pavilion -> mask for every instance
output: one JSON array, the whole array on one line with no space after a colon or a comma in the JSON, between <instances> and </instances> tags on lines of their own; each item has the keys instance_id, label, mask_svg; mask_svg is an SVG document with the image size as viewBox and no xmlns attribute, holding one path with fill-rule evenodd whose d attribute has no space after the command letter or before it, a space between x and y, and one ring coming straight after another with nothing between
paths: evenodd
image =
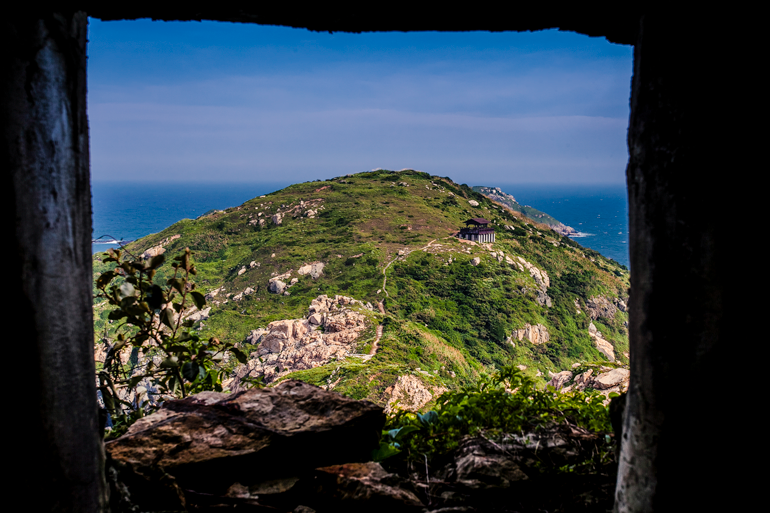
<instances>
[{"instance_id":1,"label":"pavilion","mask_svg":"<svg viewBox=\"0 0 770 513\"><path fill-rule=\"evenodd\" d=\"M462 228L458 234L458 237L476 242L495 242L495 232L494 228L488 226L491 221L481 218L473 218L465 221L466 228Z\"/></svg>"}]
</instances>

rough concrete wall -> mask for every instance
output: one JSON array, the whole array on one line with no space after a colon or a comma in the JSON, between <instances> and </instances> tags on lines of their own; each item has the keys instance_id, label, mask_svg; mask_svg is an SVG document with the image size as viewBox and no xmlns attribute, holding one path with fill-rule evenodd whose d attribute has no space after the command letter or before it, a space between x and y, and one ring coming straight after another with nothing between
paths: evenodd
<instances>
[{"instance_id":1,"label":"rough concrete wall","mask_svg":"<svg viewBox=\"0 0 770 513\"><path fill-rule=\"evenodd\" d=\"M368 4L358 6L326 4L308 5L299 10L293 5L230 1L230 2L184 4L142 3L119 4L106 2L82 2L83 7L91 16L105 20L150 18L162 20L192 21L213 20L287 26L318 31L365 32L372 31L531 31L555 28L606 38L611 42L630 45L635 43L640 9L637 5L575 4L537 4L515 5L515 15L488 7L449 9L441 7L422 9L412 9L395 6L375 8Z\"/></svg>"},{"instance_id":2,"label":"rough concrete wall","mask_svg":"<svg viewBox=\"0 0 770 513\"><path fill-rule=\"evenodd\" d=\"M728 389L715 378L730 355L726 319L727 289L730 279L731 221L714 211L715 200L731 205L731 192L718 156L730 151L719 137L723 129L713 107L724 103L729 90L715 76L720 72L721 56L707 50L711 46L699 37L707 26L696 19L648 15L643 18L635 53L628 141L630 154L627 175L629 197L631 286L629 324L631 376L624 426L616 501L617 512L685 511L715 511L719 502L729 497L729 476L721 465L729 461L730 443L715 443L708 412L714 408L725 408L730 402ZM686 394L671 393L685 385L692 385Z\"/></svg>"},{"instance_id":3,"label":"rough concrete wall","mask_svg":"<svg viewBox=\"0 0 770 513\"><path fill-rule=\"evenodd\" d=\"M94 377L90 239L91 225L88 138L86 111L86 42L87 20L85 13L26 12L3 17L0 91L2 136L0 143L2 166L0 204L3 212L5 253L3 303L7 342L3 377L4 389L13 391L13 401L6 404L15 430L5 442L21 450L23 455L12 462L10 490L26 511L101 512L105 504L102 443L98 424Z\"/></svg>"}]
</instances>

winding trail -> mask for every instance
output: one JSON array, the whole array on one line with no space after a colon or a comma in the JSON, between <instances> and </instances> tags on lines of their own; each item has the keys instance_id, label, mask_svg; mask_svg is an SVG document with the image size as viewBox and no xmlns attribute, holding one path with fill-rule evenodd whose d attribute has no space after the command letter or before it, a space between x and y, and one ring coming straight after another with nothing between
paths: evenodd
<instances>
[{"instance_id":1,"label":"winding trail","mask_svg":"<svg viewBox=\"0 0 770 513\"><path fill-rule=\"evenodd\" d=\"M376 329L376 337L368 354L363 360L366 361L375 355L378 349L381 338L383 334L383 325L378 325ZM387 277L386 272L388 268L398 257L396 256L382 269L383 279L382 289L385 293L386 297L390 297L386 289ZM383 315L386 314L383 301L380 301L377 306L379 310ZM425 246L414 251L424 251L430 247L437 239L434 239ZM408 256L408 253L404 254Z\"/></svg>"},{"instance_id":2,"label":"winding trail","mask_svg":"<svg viewBox=\"0 0 770 513\"><path fill-rule=\"evenodd\" d=\"M382 289L385 293L386 297L389 297L389 293L387 292L386 285L387 279L386 272L388 268L393 262L397 260L398 257L396 256L383 268L382 273L384 277L382 287ZM427 245L421 248L414 250L415 251L423 251L429 248L437 239L433 239L435 240L430 241ZM406 256L413 251L410 251L403 256Z\"/></svg>"},{"instance_id":3,"label":"winding trail","mask_svg":"<svg viewBox=\"0 0 770 513\"><path fill-rule=\"evenodd\" d=\"M383 332L383 327L382 325L378 325L376 331L376 337L368 354L372 356L376 354L378 348L378 344L382 336Z\"/></svg>"}]
</instances>

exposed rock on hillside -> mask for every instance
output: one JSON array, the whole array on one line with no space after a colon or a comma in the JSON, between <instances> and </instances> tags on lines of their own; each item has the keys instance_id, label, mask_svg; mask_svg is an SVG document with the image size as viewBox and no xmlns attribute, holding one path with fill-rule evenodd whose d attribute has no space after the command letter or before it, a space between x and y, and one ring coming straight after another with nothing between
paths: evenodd
<instances>
[{"instance_id":1,"label":"exposed rock on hillside","mask_svg":"<svg viewBox=\"0 0 770 513\"><path fill-rule=\"evenodd\" d=\"M179 233L161 240L159 244L146 250L141 256L144 260L148 260L165 252L165 247L173 241L180 238L181 236Z\"/></svg>"},{"instance_id":2,"label":"exposed rock on hillside","mask_svg":"<svg viewBox=\"0 0 770 513\"><path fill-rule=\"evenodd\" d=\"M612 344L608 341L603 338L601 332L598 331L595 325L591 322L588 329L589 335L592 339L597 349L603 354L611 361L614 362L615 358L614 348Z\"/></svg>"},{"instance_id":3,"label":"exposed rock on hillside","mask_svg":"<svg viewBox=\"0 0 770 513\"><path fill-rule=\"evenodd\" d=\"M598 296L596 297L591 297L586 303L586 308L591 318L594 320L601 318L614 318L618 308L609 300L603 296Z\"/></svg>"},{"instance_id":4,"label":"exposed rock on hillside","mask_svg":"<svg viewBox=\"0 0 770 513\"><path fill-rule=\"evenodd\" d=\"M562 389L565 385L567 383L572 380L573 373L569 371L563 371L558 373L552 374L551 379L548 384L558 390Z\"/></svg>"},{"instance_id":5,"label":"exposed rock on hillside","mask_svg":"<svg viewBox=\"0 0 770 513\"><path fill-rule=\"evenodd\" d=\"M309 274L313 279L317 279L323 275L323 270L325 263L316 261L302 266L298 270L298 274L303 275Z\"/></svg>"},{"instance_id":6,"label":"exposed rock on hillside","mask_svg":"<svg viewBox=\"0 0 770 513\"><path fill-rule=\"evenodd\" d=\"M390 394L390 398L385 409L386 414L396 408L411 411L417 411L447 390L445 387L430 387L425 385L420 379L413 375L403 375L398 378L395 384L385 390L386 394Z\"/></svg>"},{"instance_id":7,"label":"exposed rock on hillside","mask_svg":"<svg viewBox=\"0 0 770 513\"><path fill-rule=\"evenodd\" d=\"M524 327L513 332L513 337L517 338L520 341L525 338L534 344L542 344L548 342L550 338L547 328L540 324L534 325L534 326L527 323Z\"/></svg>"},{"instance_id":8,"label":"exposed rock on hillside","mask_svg":"<svg viewBox=\"0 0 770 513\"><path fill-rule=\"evenodd\" d=\"M373 310L370 305L345 296L336 296L332 298L322 294L312 301L305 318L276 321L269 324L263 332L252 331L249 340L253 340L259 332L259 346L247 363L236 368L233 376L225 385L232 390L239 389L241 380L246 377L256 378L261 375L267 384L291 372L320 366L334 360L341 360L355 351L359 336L367 327L367 318L361 310Z\"/></svg>"},{"instance_id":9,"label":"exposed rock on hillside","mask_svg":"<svg viewBox=\"0 0 770 513\"><path fill-rule=\"evenodd\" d=\"M551 379L548 384L558 390L565 392L576 390L582 391L589 387L597 390L606 397L612 392L621 393L627 391L629 383L630 371L624 368L617 368L613 369L606 367L591 368L579 374L575 375L569 371L565 371L551 375Z\"/></svg>"},{"instance_id":10,"label":"exposed rock on hillside","mask_svg":"<svg viewBox=\"0 0 770 513\"><path fill-rule=\"evenodd\" d=\"M518 265L519 269L523 271L525 269L527 270L535 281L539 289L537 299L539 304L551 307L552 305L552 299L547 294L547 290L550 285L550 279L546 271L539 269L521 257L517 255Z\"/></svg>"}]
</instances>

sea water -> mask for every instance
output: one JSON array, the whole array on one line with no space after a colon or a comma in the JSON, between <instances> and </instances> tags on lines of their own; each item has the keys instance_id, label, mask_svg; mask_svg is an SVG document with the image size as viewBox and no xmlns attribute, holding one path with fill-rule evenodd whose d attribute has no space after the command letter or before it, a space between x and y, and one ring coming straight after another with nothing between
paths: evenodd
<instances>
[{"instance_id":1,"label":"sea water","mask_svg":"<svg viewBox=\"0 0 770 513\"><path fill-rule=\"evenodd\" d=\"M546 213L580 233L572 238L579 243L629 268L628 237L628 202L625 184L600 185L512 184L499 187L504 191L512 195L520 204L527 205Z\"/></svg>"},{"instance_id":2,"label":"sea water","mask_svg":"<svg viewBox=\"0 0 770 513\"><path fill-rule=\"evenodd\" d=\"M112 240L133 240L162 230L184 218L193 219L211 210L237 206L248 200L283 188L290 183L196 183L188 184L166 183L93 183L92 188L93 220L93 239ZM628 213L626 189L624 185L552 185L514 184L501 186L502 190L514 196L520 204L528 205L544 212L580 232L574 240L628 267ZM92 244L94 254L119 244Z\"/></svg>"},{"instance_id":3,"label":"sea water","mask_svg":"<svg viewBox=\"0 0 770 513\"><path fill-rule=\"evenodd\" d=\"M150 234L156 233L185 218L194 219L210 210L227 208L237 206L251 199L286 187L290 183L192 183L188 184L168 183L97 183L92 184L93 230L93 239L108 240L134 240ZM93 243L92 248L93 253L105 251L109 248L118 248L119 244Z\"/></svg>"}]
</instances>

